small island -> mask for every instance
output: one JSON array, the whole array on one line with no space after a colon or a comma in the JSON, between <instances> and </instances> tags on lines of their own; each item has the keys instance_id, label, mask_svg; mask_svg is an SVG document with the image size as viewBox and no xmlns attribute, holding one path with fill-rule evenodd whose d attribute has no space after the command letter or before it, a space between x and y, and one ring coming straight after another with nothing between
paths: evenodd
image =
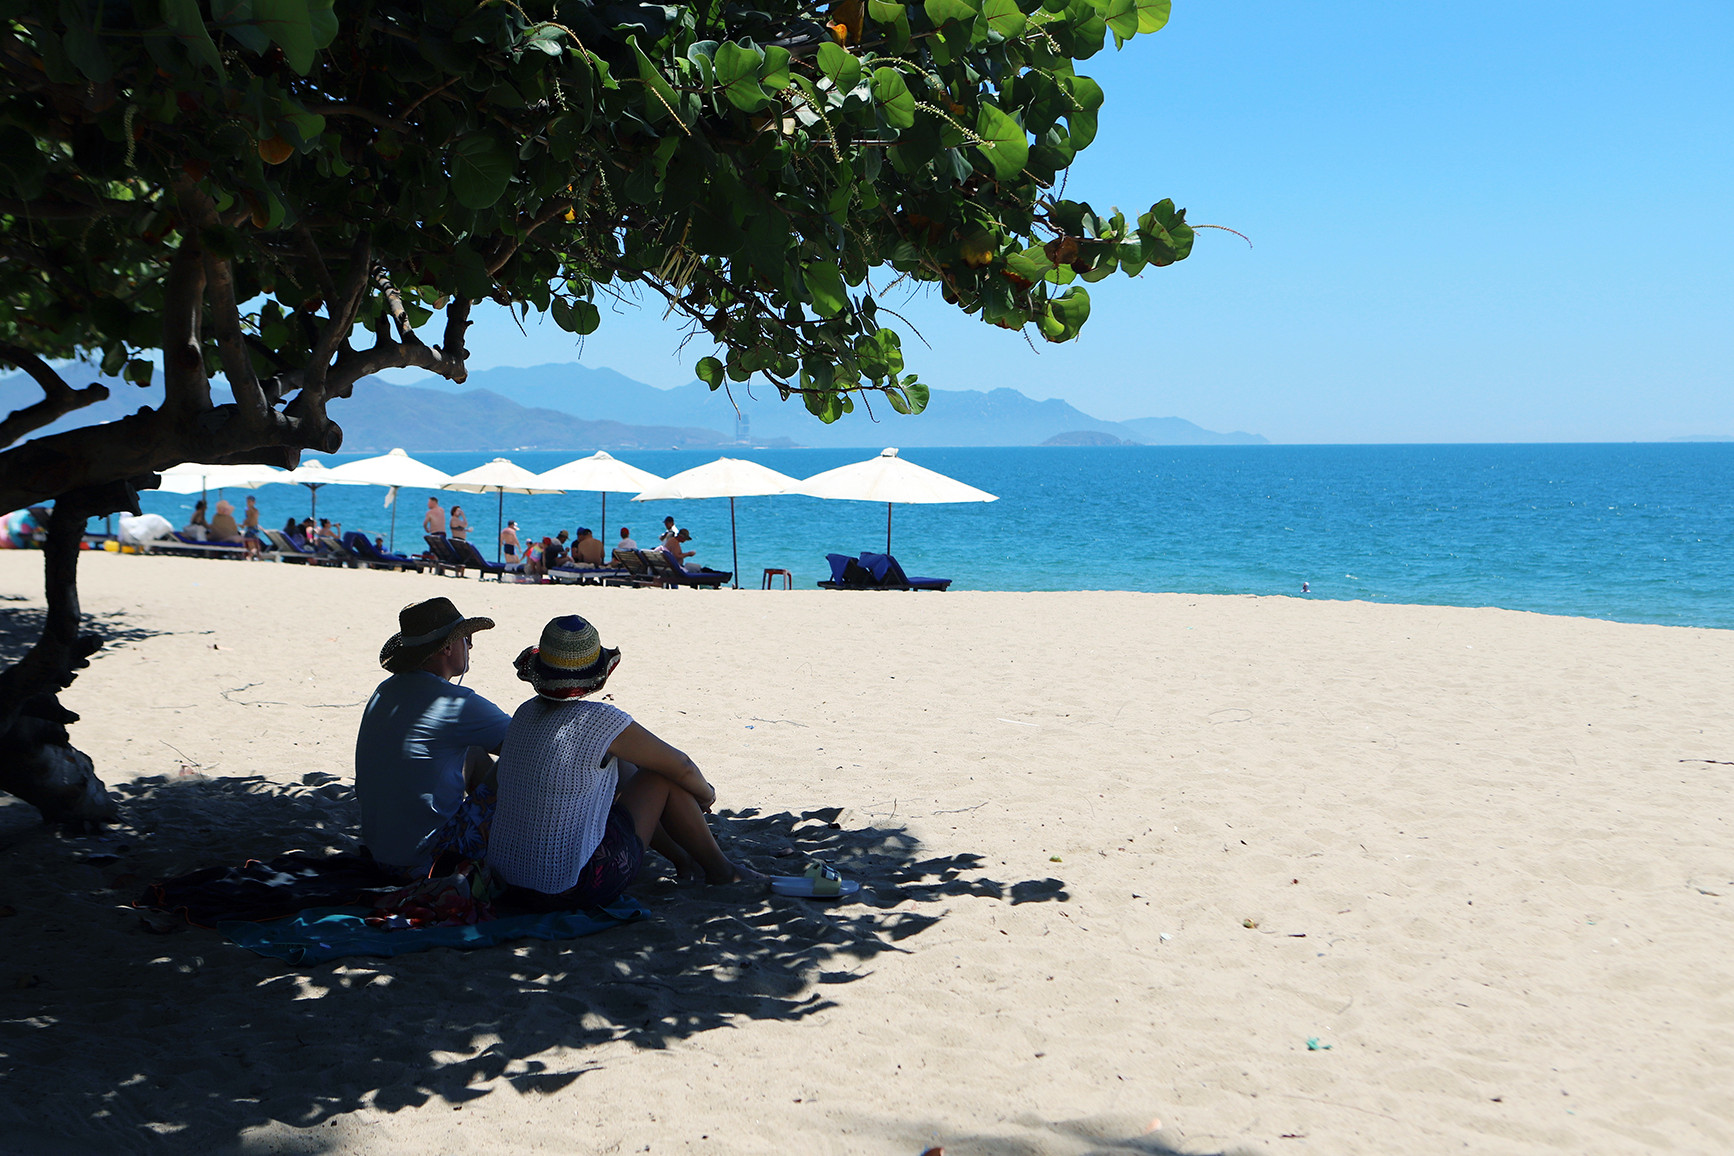
<instances>
[{"instance_id":1,"label":"small island","mask_svg":"<svg viewBox=\"0 0 1734 1156\"><path fill-rule=\"evenodd\" d=\"M1057 434L1042 442L1042 446L1133 446L1141 443L1099 431L1084 430Z\"/></svg>"}]
</instances>

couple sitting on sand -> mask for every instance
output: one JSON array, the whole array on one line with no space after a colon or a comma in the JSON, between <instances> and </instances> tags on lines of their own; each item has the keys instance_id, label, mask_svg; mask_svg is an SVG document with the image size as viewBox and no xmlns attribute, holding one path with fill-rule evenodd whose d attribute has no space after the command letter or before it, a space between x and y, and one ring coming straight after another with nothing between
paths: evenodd
<instances>
[{"instance_id":1,"label":"couple sitting on sand","mask_svg":"<svg viewBox=\"0 0 1734 1156\"><path fill-rule=\"evenodd\" d=\"M452 682L469 670L473 634L496 625L488 618L466 618L443 596L402 609L399 632L386 641L379 661L393 675L378 686L365 710L356 746L356 791L361 806L363 843L379 863L424 875L442 854L483 858L519 904L548 910L602 906L619 896L635 877L648 845L671 860L682 877L725 883L758 875L728 860L704 819L717 795L692 760L611 705L585 699L603 688L621 654L602 646L594 626L576 614L555 618L516 660L517 674L537 692L510 717L474 691Z\"/></svg>"}]
</instances>

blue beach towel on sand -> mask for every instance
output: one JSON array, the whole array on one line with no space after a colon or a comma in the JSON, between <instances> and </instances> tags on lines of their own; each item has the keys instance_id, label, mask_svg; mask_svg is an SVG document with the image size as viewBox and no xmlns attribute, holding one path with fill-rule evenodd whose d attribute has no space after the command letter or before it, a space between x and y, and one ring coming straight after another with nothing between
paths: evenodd
<instances>
[{"instance_id":1,"label":"blue beach towel on sand","mask_svg":"<svg viewBox=\"0 0 1734 1156\"><path fill-rule=\"evenodd\" d=\"M491 946L514 938L563 939L587 936L642 917L649 912L636 900L624 895L608 907L582 912L557 912L511 915L464 926L385 930L369 927L364 920L372 911L365 907L309 908L287 918L266 923L227 921L217 924L217 930L232 941L259 954L295 963L317 963L348 956L393 956L440 947L471 949Z\"/></svg>"}]
</instances>

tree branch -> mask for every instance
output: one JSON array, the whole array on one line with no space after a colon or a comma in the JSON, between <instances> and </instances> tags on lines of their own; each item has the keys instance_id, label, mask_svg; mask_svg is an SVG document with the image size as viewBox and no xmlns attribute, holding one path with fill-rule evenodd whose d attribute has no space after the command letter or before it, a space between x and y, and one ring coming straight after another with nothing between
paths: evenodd
<instances>
[{"instance_id":1,"label":"tree branch","mask_svg":"<svg viewBox=\"0 0 1734 1156\"><path fill-rule=\"evenodd\" d=\"M175 253L165 280L163 308L164 338L162 347L165 384L164 411L186 418L212 408L209 378L205 371L200 329L205 278L201 251L192 236L184 234L181 246Z\"/></svg>"},{"instance_id":2,"label":"tree branch","mask_svg":"<svg viewBox=\"0 0 1734 1156\"><path fill-rule=\"evenodd\" d=\"M349 255L348 275L340 293L334 291L328 298L328 322L312 349L306 368L306 386L324 392L327 387L327 376L333 358L346 341L353 328L365 296L371 264L371 238L363 231L357 235ZM328 273L325 282L330 283Z\"/></svg>"},{"instance_id":3,"label":"tree branch","mask_svg":"<svg viewBox=\"0 0 1734 1156\"><path fill-rule=\"evenodd\" d=\"M511 259L536 230L573 208L573 202L563 199L559 199L549 203L527 226L521 236L503 240L493 256L485 266L490 276L496 275Z\"/></svg>"},{"instance_id":4,"label":"tree branch","mask_svg":"<svg viewBox=\"0 0 1734 1156\"><path fill-rule=\"evenodd\" d=\"M384 266L377 266L374 271L374 279L386 302L388 312L397 332L397 340L404 345L423 345L410 322L399 292L396 288Z\"/></svg>"},{"instance_id":5,"label":"tree branch","mask_svg":"<svg viewBox=\"0 0 1734 1156\"><path fill-rule=\"evenodd\" d=\"M56 371L29 351L7 344L0 344L0 358L19 366L41 386L45 395L44 400L17 410L0 422L0 448L10 445L25 435L51 423L66 414L107 399L111 391L100 383L94 383L82 390L73 390Z\"/></svg>"}]
</instances>

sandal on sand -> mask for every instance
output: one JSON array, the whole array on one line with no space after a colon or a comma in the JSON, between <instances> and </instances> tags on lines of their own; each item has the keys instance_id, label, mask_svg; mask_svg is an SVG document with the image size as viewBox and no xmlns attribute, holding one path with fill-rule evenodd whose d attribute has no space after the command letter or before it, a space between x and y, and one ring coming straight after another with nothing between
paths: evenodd
<instances>
[{"instance_id":1,"label":"sandal on sand","mask_svg":"<svg viewBox=\"0 0 1734 1156\"><path fill-rule=\"evenodd\" d=\"M788 896L818 898L836 898L855 894L861 888L857 882L842 879L835 869L825 864L815 862L809 866L803 876L775 877L770 878L770 889L775 893Z\"/></svg>"}]
</instances>

